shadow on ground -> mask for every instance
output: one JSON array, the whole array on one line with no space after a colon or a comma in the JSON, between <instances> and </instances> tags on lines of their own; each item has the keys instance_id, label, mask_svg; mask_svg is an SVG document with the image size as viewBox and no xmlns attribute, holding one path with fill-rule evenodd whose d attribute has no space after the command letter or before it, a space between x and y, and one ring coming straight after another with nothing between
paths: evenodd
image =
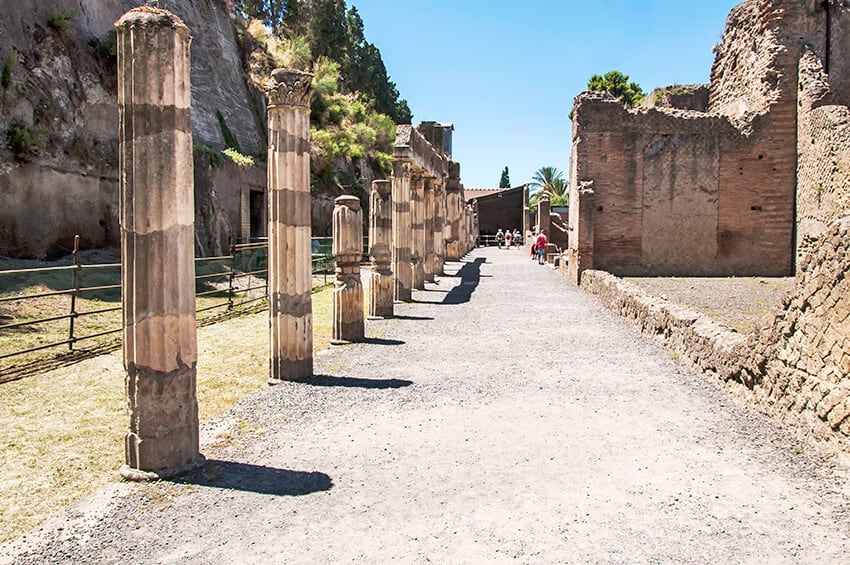
<instances>
[{"instance_id":1,"label":"shadow on ground","mask_svg":"<svg viewBox=\"0 0 850 565\"><path fill-rule=\"evenodd\" d=\"M341 377L329 375L315 375L301 383L312 386L337 387L362 388L369 389L394 389L403 388L412 385L412 381L400 379L371 379L351 377Z\"/></svg>"},{"instance_id":2,"label":"shadow on ground","mask_svg":"<svg viewBox=\"0 0 850 565\"><path fill-rule=\"evenodd\" d=\"M356 343L362 343L374 345L379 345L394 346L403 345L407 342L399 340L382 338L376 338L372 337L360 340Z\"/></svg>"},{"instance_id":3,"label":"shadow on ground","mask_svg":"<svg viewBox=\"0 0 850 565\"><path fill-rule=\"evenodd\" d=\"M463 266L454 277L460 278L459 284L452 288L441 301L414 300L415 303L455 305L469 302L482 277L480 272L481 264L486 261L484 257L480 257L471 262L465 262Z\"/></svg>"},{"instance_id":4,"label":"shadow on ground","mask_svg":"<svg viewBox=\"0 0 850 565\"><path fill-rule=\"evenodd\" d=\"M208 460L203 467L189 474L174 480L175 483L194 485L280 496L301 496L317 492L330 490L333 486L333 481L327 474L320 472L295 471L221 460Z\"/></svg>"}]
</instances>

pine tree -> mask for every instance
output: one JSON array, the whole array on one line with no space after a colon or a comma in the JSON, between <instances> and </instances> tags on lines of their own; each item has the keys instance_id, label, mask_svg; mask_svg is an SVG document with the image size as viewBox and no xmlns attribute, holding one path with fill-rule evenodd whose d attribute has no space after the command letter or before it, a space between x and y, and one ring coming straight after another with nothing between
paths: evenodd
<instances>
[{"instance_id":1,"label":"pine tree","mask_svg":"<svg viewBox=\"0 0 850 565\"><path fill-rule=\"evenodd\" d=\"M505 166L504 170L502 171L501 176L499 183L499 188L510 188L511 186L509 175L509 171L508 166Z\"/></svg>"}]
</instances>

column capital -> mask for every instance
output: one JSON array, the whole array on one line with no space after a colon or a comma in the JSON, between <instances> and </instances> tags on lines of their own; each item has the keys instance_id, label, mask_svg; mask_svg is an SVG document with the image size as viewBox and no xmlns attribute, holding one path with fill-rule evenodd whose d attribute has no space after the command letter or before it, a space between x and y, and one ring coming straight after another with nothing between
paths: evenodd
<instances>
[{"instance_id":1,"label":"column capital","mask_svg":"<svg viewBox=\"0 0 850 565\"><path fill-rule=\"evenodd\" d=\"M114 24L116 27L125 28L154 26L163 27L171 27L181 34L189 35L190 31L183 21L175 14L167 10L145 6L132 9L126 13Z\"/></svg>"},{"instance_id":2,"label":"column capital","mask_svg":"<svg viewBox=\"0 0 850 565\"><path fill-rule=\"evenodd\" d=\"M284 69L280 68L272 71L270 82L266 90L269 108L280 106L292 106L309 108L313 92L311 85L313 74L293 69Z\"/></svg>"}]
</instances>

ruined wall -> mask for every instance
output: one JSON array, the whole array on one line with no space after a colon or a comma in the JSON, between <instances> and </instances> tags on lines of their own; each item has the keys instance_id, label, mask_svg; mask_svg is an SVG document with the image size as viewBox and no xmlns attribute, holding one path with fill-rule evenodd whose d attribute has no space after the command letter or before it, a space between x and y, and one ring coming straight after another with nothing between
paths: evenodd
<instances>
[{"instance_id":1,"label":"ruined wall","mask_svg":"<svg viewBox=\"0 0 850 565\"><path fill-rule=\"evenodd\" d=\"M582 218L593 241L571 238L570 260L576 262L574 282L582 269L602 269L621 275L704 275L717 276L740 275L783 276L794 271L794 205L796 174L796 148L797 60L812 21L812 11L795 0L749 0L731 11L712 71L708 107L710 113L675 108L672 104L628 110L611 97L587 94L577 97L573 125L573 150L571 172L572 226Z\"/></svg>"}]
</instances>

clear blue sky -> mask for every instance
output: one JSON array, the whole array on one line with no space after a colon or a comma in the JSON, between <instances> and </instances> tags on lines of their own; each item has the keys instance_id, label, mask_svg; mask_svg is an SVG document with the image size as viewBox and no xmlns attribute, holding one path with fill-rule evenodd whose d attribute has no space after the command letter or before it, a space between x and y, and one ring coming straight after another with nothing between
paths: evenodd
<instances>
[{"instance_id":1,"label":"clear blue sky","mask_svg":"<svg viewBox=\"0 0 850 565\"><path fill-rule=\"evenodd\" d=\"M414 123L429 120L454 123L453 159L461 163L462 181L467 188L497 187L502 169L508 165L513 186L524 184L542 166L553 165L566 172L569 164L571 125L568 116L574 96L584 90L590 75L616 69L625 73L647 90L663 85L708 82L713 56L711 49L720 39L729 10L741 0L347 0L347 6L356 5L364 21L367 40L378 45L391 78L414 112Z\"/></svg>"}]
</instances>

